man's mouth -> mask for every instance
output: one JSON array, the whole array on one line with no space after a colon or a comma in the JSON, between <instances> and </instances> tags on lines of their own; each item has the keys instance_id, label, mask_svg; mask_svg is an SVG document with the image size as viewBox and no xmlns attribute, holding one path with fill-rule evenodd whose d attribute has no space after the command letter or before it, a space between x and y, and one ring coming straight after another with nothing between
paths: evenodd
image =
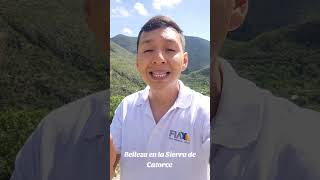
<instances>
[{"instance_id":1,"label":"man's mouth","mask_svg":"<svg viewBox=\"0 0 320 180\"><path fill-rule=\"evenodd\" d=\"M171 72L165 71L152 71L148 73L151 75L152 79L157 80L162 80L168 77L170 73Z\"/></svg>"}]
</instances>

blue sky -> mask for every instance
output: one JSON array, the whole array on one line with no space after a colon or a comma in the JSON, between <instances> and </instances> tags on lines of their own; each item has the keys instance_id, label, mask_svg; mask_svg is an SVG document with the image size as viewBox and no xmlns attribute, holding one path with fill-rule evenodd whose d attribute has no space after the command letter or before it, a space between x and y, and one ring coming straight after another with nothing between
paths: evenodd
<instances>
[{"instance_id":1,"label":"blue sky","mask_svg":"<svg viewBox=\"0 0 320 180\"><path fill-rule=\"evenodd\" d=\"M185 35L190 36L194 36L209 40L210 40L210 0L110 0L110 38L118 34L122 34L130 36L137 36L140 29L145 22L153 16L158 15L166 15L174 19L184 32Z\"/></svg>"}]
</instances>

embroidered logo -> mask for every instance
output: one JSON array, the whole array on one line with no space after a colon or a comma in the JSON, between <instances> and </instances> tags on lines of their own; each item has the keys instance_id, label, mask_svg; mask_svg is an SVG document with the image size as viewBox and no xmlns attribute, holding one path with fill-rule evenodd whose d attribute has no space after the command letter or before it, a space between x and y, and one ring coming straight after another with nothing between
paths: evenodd
<instances>
[{"instance_id":1,"label":"embroidered logo","mask_svg":"<svg viewBox=\"0 0 320 180\"><path fill-rule=\"evenodd\" d=\"M188 135L189 134L181 131L170 130L169 133L169 139L175 140L180 142L184 142L189 144L190 142L190 136Z\"/></svg>"}]
</instances>

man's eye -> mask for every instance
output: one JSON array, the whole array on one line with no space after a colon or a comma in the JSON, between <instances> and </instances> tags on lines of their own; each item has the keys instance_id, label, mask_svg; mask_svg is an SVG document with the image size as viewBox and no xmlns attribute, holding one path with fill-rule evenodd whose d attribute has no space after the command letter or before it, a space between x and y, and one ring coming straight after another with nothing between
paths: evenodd
<instances>
[{"instance_id":1,"label":"man's eye","mask_svg":"<svg viewBox=\"0 0 320 180\"><path fill-rule=\"evenodd\" d=\"M167 51L171 52L175 52L175 50L173 49L167 49Z\"/></svg>"},{"instance_id":2,"label":"man's eye","mask_svg":"<svg viewBox=\"0 0 320 180\"><path fill-rule=\"evenodd\" d=\"M146 53L151 52L154 50L150 49L145 50L142 52Z\"/></svg>"}]
</instances>

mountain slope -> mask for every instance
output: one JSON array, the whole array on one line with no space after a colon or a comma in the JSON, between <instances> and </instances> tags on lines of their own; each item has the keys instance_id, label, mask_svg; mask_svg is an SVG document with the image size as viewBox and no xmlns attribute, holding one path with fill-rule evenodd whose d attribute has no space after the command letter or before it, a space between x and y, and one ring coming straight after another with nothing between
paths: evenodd
<instances>
[{"instance_id":1,"label":"mountain slope","mask_svg":"<svg viewBox=\"0 0 320 180\"><path fill-rule=\"evenodd\" d=\"M94 92L102 90L107 88L106 82L107 82L106 76L107 58L97 46L97 44L89 32L78 33L85 39L68 39L68 33L72 34L72 31L53 39L54 32L54 28L51 29L50 23L34 20L24 27L14 20L22 17L16 16L9 20L0 16L1 51L0 56L0 88L0 110L11 106L23 108L54 108ZM33 26L41 26L50 30L44 32L35 30ZM84 43L81 47L77 47L79 43ZM59 42L63 44L56 44Z\"/></svg>"},{"instance_id":2,"label":"mountain slope","mask_svg":"<svg viewBox=\"0 0 320 180\"><path fill-rule=\"evenodd\" d=\"M320 38L318 31L320 28L320 21L309 22L288 26L266 33L261 34L251 41L245 42L236 42L229 39L221 55L227 58L241 76L255 82L260 87L271 90L275 94L290 99L301 106L307 107L320 110Z\"/></svg>"},{"instance_id":3,"label":"mountain slope","mask_svg":"<svg viewBox=\"0 0 320 180\"><path fill-rule=\"evenodd\" d=\"M133 37L127 36L120 34L113 37L111 40L123 48L132 53L135 54L137 49L136 50L137 37Z\"/></svg>"},{"instance_id":4,"label":"mountain slope","mask_svg":"<svg viewBox=\"0 0 320 180\"><path fill-rule=\"evenodd\" d=\"M186 37L186 50L188 53L189 59L189 63L187 71L187 73L190 72L202 69L203 68L210 64L210 42L206 40L197 37L187 36Z\"/></svg>"},{"instance_id":5,"label":"mountain slope","mask_svg":"<svg viewBox=\"0 0 320 180\"><path fill-rule=\"evenodd\" d=\"M191 72L192 73L186 74L182 74L181 76L181 80L188 86L192 89L205 95L209 96L210 94L210 68L208 64L207 66L199 70Z\"/></svg>"},{"instance_id":6,"label":"mountain slope","mask_svg":"<svg viewBox=\"0 0 320 180\"><path fill-rule=\"evenodd\" d=\"M320 18L320 12L319 14L320 4L320 0L303 0L305 1L297 0L255 0L253 1L249 1L249 9L247 17L245 22L241 28L233 33L229 34L229 37L234 40L247 40L252 39L258 35L265 32L269 32L288 25L304 23L304 22Z\"/></svg>"},{"instance_id":7,"label":"mountain slope","mask_svg":"<svg viewBox=\"0 0 320 180\"><path fill-rule=\"evenodd\" d=\"M140 78L138 73L136 69L135 61L135 57L134 55L118 45L112 41L110 41L110 61L111 59L110 79L111 95L117 95L126 96L132 93L142 89L145 86L143 82Z\"/></svg>"},{"instance_id":8,"label":"mountain slope","mask_svg":"<svg viewBox=\"0 0 320 180\"><path fill-rule=\"evenodd\" d=\"M1 0L0 3L0 142L1 146L0 155L0 180L9 180L14 167L14 161L18 152L44 116L54 109L75 100L98 91L104 90L108 88L108 78L107 73L109 60L108 59L97 43L94 34L89 31L83 13L83 4L76 0L53 1L49 0L33 0L29 1L9 0Z\"/></svg>"}]
</instances>

